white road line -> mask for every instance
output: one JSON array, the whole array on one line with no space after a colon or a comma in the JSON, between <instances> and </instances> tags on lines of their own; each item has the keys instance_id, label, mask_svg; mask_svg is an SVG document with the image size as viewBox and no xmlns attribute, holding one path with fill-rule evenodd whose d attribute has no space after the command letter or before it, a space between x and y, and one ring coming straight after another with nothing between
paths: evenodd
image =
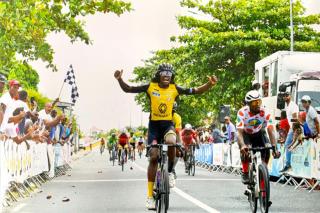
<instances>
[{"instance_id":1,"label":"white road line","mask_svg":"<svg viewBox=\"0 0 320 213\"><path fill-rule=\"evenodd\" d=\"M204 210L205 210L210 213L219 213L219 211L215 209L214 209L209 206L205 204L193 197L179 189L180 188L175 187L175 188L170 189L175 192L179 195L187 200L189 200L191 202Z\"/></svg>"},{"instance_id":2,"label":"white road line","mask_svg":"<svg viewBox=\"0 0 320 213\"><path fill-rule=\"evenodd\" d=\"M102 179L98 180L94 179L84 179L82 180L77 179L73 180L54 180L50 182L57 183L81 183L98 182L135 182L146 181L146 179ZM185 178L179 178L178 181L240 181L237 179L208 179L202 178L204 179L198 178L189 179Z\"/></svg>"},{"instance_id":3,"label":"white road line","mask_svg":"<svg viewBox=\"0 0 320 213\"><path fill-rule=\"evenodd\" d=\"M59 183L80 183L97 182L133 182L142 181L146 181L146 179L102 179L98 180L92 179L89 179L85 180L55 180L50 182Z\"/></svg>"},{"instance_id":4,"label":"white road line","mask_svg":"<svg viewBox=\"0 0 320 213\"><path fill-rule=\"evenodd\" d=\"M12 212L18 212L25 206L27 205L24 203L22 203L20 204L13 209Z\"/></svg>"},{"instance_id":5,"label":"white road line","mask_svg":"<svg viewBox=\"0 0 320 213\"><path fill-rule=\"evenodd\" d=\"M219 211L205 204L188 194L184 192L180 189L176 187L172 189L170 190L172 190L185 199L188 200L199 207L206 211L210 213L219 213ZM147 170L136 163L134 163L137 168L144 172L147 172ZM225 179L227 180L240 181L237 179ZM225 180L223 179L207 179L208 180ZM178 179L179 181L183 179ZM190 179L186 179L184 180L188 180ZM205 180L205 179L201 179L201 180Z\"/></svg>"}]
</instances>

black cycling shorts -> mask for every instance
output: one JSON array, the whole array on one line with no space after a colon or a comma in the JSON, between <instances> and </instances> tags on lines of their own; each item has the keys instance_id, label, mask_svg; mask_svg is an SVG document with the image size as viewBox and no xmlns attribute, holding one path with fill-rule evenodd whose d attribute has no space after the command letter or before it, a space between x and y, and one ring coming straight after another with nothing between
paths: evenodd
<instances>
[{"instance_id":1,"label":"black cycling shorts","mask_svg":"<svg viewBox=\"0 0 320 213\"><path fill-rule=\"evenodd\" d=\"M175 131L174 125L172 121L151 121L150 119L149 123L148 136L148 145L151 145L154 139L155 140L156 140L158 144L159 144L163 143L164 137L166 134L167 133L171 130Z\"/></svg>"},{"instance_id":2,"label":"black cycling shorts","mask_svg":"<svg viewBox=\"0 0 320 213\"><path fill-rule=\"evenodd\" d=\"M265 147L267 143L268 144L270 143L265 130L262 130L257 133L253 134L248 134L244 132L243 136L245 144L251 146L252 148L259 147ZM261 154L262 159L266 159L268 160L270 156L270 151L268 150L264 150L266 151L262 151Z\"/></svg>"},{"instance_id":3,"label":"black cycling shorts","mask_svg":"<svg viewBox=\"0 0 320 213\"><path fill-rule=\"evenodd\" d=\"M130 145L131 145L134 150L135 148L135 143L130 143Z\"/></svg>"}]
</instances>

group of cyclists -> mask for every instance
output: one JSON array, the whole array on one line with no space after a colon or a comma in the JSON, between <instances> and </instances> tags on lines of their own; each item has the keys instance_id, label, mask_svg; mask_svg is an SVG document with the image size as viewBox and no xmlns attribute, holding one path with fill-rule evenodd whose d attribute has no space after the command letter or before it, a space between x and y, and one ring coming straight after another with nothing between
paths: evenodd
<instances>
[{"instance_id":1,"label":"group of cyclists","mask_svg":"<svg viewBox=\"0 0 320 213\"><path fill-rule=\"evenodd\" d=\"M105 142L103 138L101 140L101 155L103 151L107 146L110 158L110 160L113 160L112 151L114 149L116 150L117 154L118 163L120 166L120 161L121 153L122 149L124 149L126 158L125 157L125 161L127 161L129 157L133 162L136 158L135 154L136 146L141 158L141 154L145 148L144 140L144 136L138 136L140 137L135 136L134 132L130 132L130 134L128 134L128 132L125 128L118 133L114 133L116 132L111 133L107 140L107 144L105 144Z\"/></svg>"},{"instance_id":2,"label":"group of cyclists","mask_svg":"<svg viewBox=\"0 0 320 213\"><path fill-rule=\"evenodd\" d=\"M187 151L189 144L198 143L197 135L188 123L182 131L181 118L176 112L176 100L179 95L195 95L205 93L217 84L218 80L215 75L209 76L207 82L201 86L194 88L184 88L175 84L175 72L171 64L160 64L153 78L150 83L139 86L129 86L122 78L123 70L117 70L114 75L122 90L127 93L146 93L150 101L150 116L149 120L147 145L164 143L169 145L184 142ZM272 146L273 157L279 157L279 153L276 149L276 142L274 132L274 128L270 119L270 114L261 106L262 102L259 92L252 90L247 93L245 97L245 106L239 110L237 117L237 139L241 155L242 167L242 182L247 185L248 181L249 147L262 146ZM149 155L147 195L146 207L149 209L155 209L155 200L153 196L153 191L158 162L159 152L158 148L153 148L148 151ZM170 187L175 187L175 166L177 157L182 157L180 153L173 147L168 147L168 161L169 183ZM262 154L262 159L267 163L269 154L267 151Z\"/></svg>"}]
</instances>

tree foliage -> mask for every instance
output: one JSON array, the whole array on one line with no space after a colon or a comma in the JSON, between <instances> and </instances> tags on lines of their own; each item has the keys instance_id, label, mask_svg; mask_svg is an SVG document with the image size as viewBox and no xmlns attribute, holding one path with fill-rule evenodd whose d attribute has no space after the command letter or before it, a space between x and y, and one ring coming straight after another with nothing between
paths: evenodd
<instances>
[{"instance_id":1,"label":"tree foliage","mask_svg":"<svg viewBox=\"0 0 320 213\"><path fill-rule=\"evenodd\" d=\"M180 44L180 46L166 50L157 50L150 59L146 60L143 67L136 67L134 72L137 76L133 81L141 83L148 82L153 74L157 65L163 62L172 63L176 70L176 83L189 87L194 87L202 84L207 81L206 76L214 74L219 78L218 84L208 93L198 96L180 97L179 111L184 121L197 125L203 124L202 119L210 112L217 112L221 104L230 104L234 110L240 108L245 94L249 89L254 76L254 66L255 62L270 54L280 50L289 50L290 44L290 5L288 0L210 0L203 3L199 0L182 0L181 5L207 18L200 19L194 16L179 16L177 20L179 25L183 30L184 34L172 37L171 40ZM300 0L296 0L294 6L295 43L294 47L296 51L320 51L320 33L310 27L314 24L320 24L320 15L305 15L305 9ZM146 112L149 108L145 95L138 95L135 100L143 106Z\"/></svg>"}]
</instances>

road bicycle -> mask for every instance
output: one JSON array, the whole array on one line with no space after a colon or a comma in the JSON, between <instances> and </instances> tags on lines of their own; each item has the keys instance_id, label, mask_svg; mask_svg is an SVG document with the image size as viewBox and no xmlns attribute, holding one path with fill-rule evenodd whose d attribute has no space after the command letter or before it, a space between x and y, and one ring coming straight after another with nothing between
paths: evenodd
<instances>
[{"instance_id":1,"label":"road bicycle","mask_svg":"<svg viewBox=\"0 0 320 213\"><path fill-rule=\"evenodd\" d=\"M181 146L179 145L156 144L155 144L151 145L147 146L150 147L149 151L153 148L158 148L159 150L158 167L156 174L155 186L154 195L153 195L156 202L156 212L159 213L165 213L168 211L169 205L169 199L170 189L169 184L168 163L168 158L167 154L169 147L175 147L180 149L181 151Z\"/></svg>"},{"instance_id":2,"label":"road bicycle","mask_svg":"<svg viewBox=\"0 0 320 213\"><path fill-rule=\"evenodd\" d=\"M186 166L188 173L188 175L190 175L194 176L195 174L195 154L194 156L195 150L195 146L197 145L193 144L190 144L189 147L189 149L187 153L186 152L187 157Z\"/></svg>"},{"instance_id":3,"label":"road bicycle","mask_svg":"<svg viewBox=\"0 0 320 213\"><path fill-rule=\"evenodd\" d=\"M116 147L113 143L112 148L110 154L110 160L112 161L113 167L115 165L115 161L117 157L117 152Z\"/></svg>"},{"instance_id":4,"label":"road bicycle","mask_svg":"<svg viewBox=\"0 0 320 213\"><path fill-rule=\"evenodd\" d=\"M122 147L121 149L120 158L120 163L122 171L124 171L124 165L126 162L126 153L125 148Z\"/></svg>"},{"instance_id":5,"label":"road bicycle","mask_svg":"<svg viewBox=\"0 0 320 213\"><path fill-rule=\"evenodd\" d=\"M260 206L261 213L267 213L272 203L270 200L270 185L268 169L266 164L262 161L261 152L266 151L270 151L273 147L257 147L255 148L249 148L251 159L249 166L249 182L246 190L244 195L248 196L248 200L250 204L251 212L256 213L257 211L257 204L259 199Z\"/></svg>"}]
</instances>

